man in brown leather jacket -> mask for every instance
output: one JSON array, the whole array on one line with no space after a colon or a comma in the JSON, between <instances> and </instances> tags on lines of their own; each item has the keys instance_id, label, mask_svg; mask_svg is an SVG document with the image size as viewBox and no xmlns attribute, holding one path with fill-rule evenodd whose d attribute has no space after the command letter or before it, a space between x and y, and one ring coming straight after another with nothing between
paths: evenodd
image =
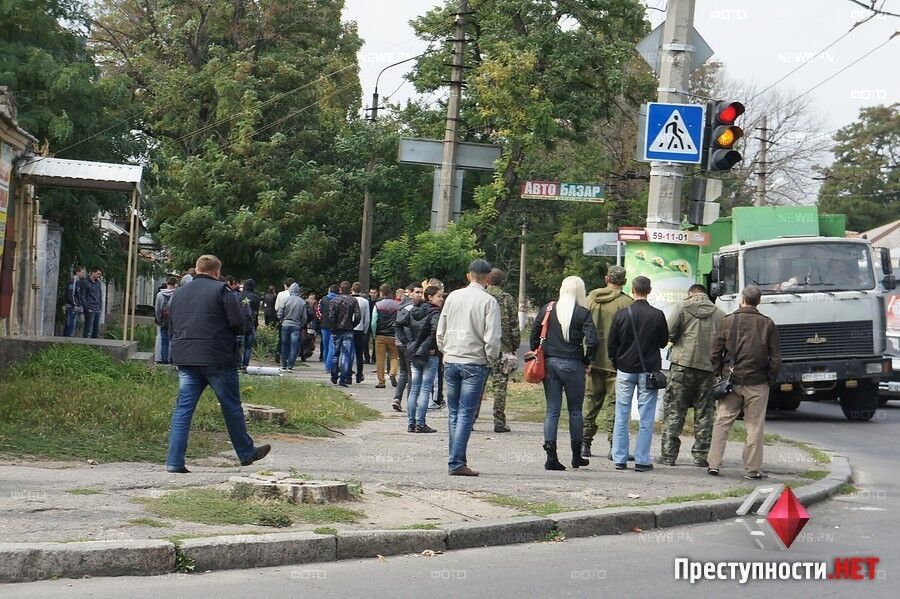
<instances>
[{"instance_id":1,"label":"man in brown leather jacket","mask_svg":"<svg viewBox=\"0 0 900 599\"><path fill-rule=\"evenodd\" d=\"M776 382L781 366L780 350L777 331L774 322L756 310L762 297L759 288L751 285L743 289L741 306L737 311L725 317L711 349L710 357L715 374L727 374L727 369L731 369L732 392L718 400L710 450L708 457L708 474L718 475L728 435L738 415L743 411L746 436L743 458L746 479L754 480L766 477L761 471L763 452L764 423L770 387Z\"/></svg>"}]
</instances>

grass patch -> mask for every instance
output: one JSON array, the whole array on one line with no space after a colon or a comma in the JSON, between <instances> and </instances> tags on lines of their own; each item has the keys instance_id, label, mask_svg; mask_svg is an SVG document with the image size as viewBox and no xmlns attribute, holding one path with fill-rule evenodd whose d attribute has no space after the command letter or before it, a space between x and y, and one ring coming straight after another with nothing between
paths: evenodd
<instances>
[{"instance_id":1,"label":"grass patch","mask_svg":"<svg viewBox=\"0 0 900 599\"><path fill-rule=\"evenodd\" d=\"M815 480L819 480L823 479L828 476L829 472L824 470L806 470L808 471L801 472L800 476L807 479Z\"/></svg>"},{"instance_id":2,"label":"grass patch","mask_svg":"<svg viewBox=\"0 0 900 599\"><path fill-rule=\"evenodd\" d=\"M396 498L402 497L402 494L397 492L386 490L377 490L376 492L379 494L389 497Z\"/></svg>"},{"instance_id":3,"label":"grass patch","mask_svg":"<svg viewBox=\"0 0 900 599\"><path fill-rule=\"evenodd\" d=\"M603 507L642 507L665 504L682 503L687 502L720 499L725 498L742 497L752 492L751 488L742 486L716 493L710 492L704 492L687 495L683 495L671 496L659 499L646 501L624 502L610 504Z\"/></svg>"},{"instance_id":4,"label":"grass patch","mask_svg":"<svg viewBox=\"0 0 900 599\"><path fill-rule=\"evenodd\" d=\"M138 351L143 352L154 352L155 348L157 329L156 325L142 324L136 324L134 330L133 340L138 343ZM112 323L107 326L104 336L105 339L122 340L122 330L119 323Z\"/></svg>"},{"instance_id":5,"label":"grass patch","mask_svg":"<svg viewBox=\"0 0 900 599\"><path fill-rule=\"evenodd\" d=\"M143 526L155 528L170 528L171 524L163 521L151 518L144 517L132 519L127 521L127 523L138 526Z\"/></svg>"},{"instance_id":6,"label":"grass patch","mask_svg":"<svg viewBox=\"0 0 900 599\"><path fill-rule=\"evenodd\" d=\"M67 494L84 496L104 494L103 491L97 489L91 488L74 488L66 491Z\"/></svg>"},{"instance_id":7,"label":"grass patch","mask_svg":"<svg viewBox=\"0 0 900 599\"><path fill-rule=\"evenodd\" d=\"M286 527L298 523L318 524L343 523L355 523L366 516L362 511L350 509L335 505L293 504L278 500L267 500L254 497L240 498L232 497L229 493L212 489L186 489L158 497L147 497L135 499L147 509L158 516L206 524L245 524L278 527Z\"/></svg>"},{"instance_id":8,"label":"grass patch","mask_svg":"<svg viewBox=\"0 0 900 599\"><path fill-rule=\"evenodd\" d=\"M332 527L318 527L313 530L314 533L324 535L336 535L338 531Z\"/></svg>"},{"instance_id":9,"label":"grass patch","mask_svg":"<svg viewBox=\"0 0 900 599\"><path fill-rule=\"evenodd\" d=\"M857 493L858 489L853 484L849 483L844 483L837 489L836 495L848 495Z\"/></svg>"},{"instance_id":10,"label":"grass patch","mask_svg":"<svg viewBox=\"0 0 900 599\"><path fill-rule=\"evenodd\" d=\"M437 525L433 523L417 523L400 527L400 530L434 530L439 529Z\"/></svg>"},{"instance_id":11,"label":"grass patch","mask_svg":"<svg viewBox=\"0 0 900 599\"><path fill-rule=\"evenodd\" d=\"M150 368L140 363L115 361L106 353L89 347L70 345L52 347L23 363L12 365L0 372L0 453L37 456L55 459L94 459L100 461L145 461L162 463L166 455L169 424L178 387L177 377L167 369ZM320 436L331 434L328 428L341 428L379 417L377 412L324 385L274 377L242 377L240 381L242 399L246 402L272 405L286 410L289 424L257 423L249 426L251 433L281 432ZM218 403L208 389L201 398L193 419L187 458L205 457L228 448L228 438Z\"/></svg>"},{"instance_id":12,"label":"grass patch","mask_svg":"<svg viewBox=\"0 0 900 599\"><path fill-rule=\"evenodd\" d=\"M497 494L487 497L485 500L491 504L518 510L536 516L542 516L571 510L554 501L533 502L509 496Z\"/></svg>"}]
</instances>

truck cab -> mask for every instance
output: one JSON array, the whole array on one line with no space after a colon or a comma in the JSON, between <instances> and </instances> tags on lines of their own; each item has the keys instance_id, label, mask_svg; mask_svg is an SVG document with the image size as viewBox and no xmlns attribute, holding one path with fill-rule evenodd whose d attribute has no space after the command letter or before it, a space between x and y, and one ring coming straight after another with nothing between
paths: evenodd
<instances>
[{"instance_id":1,"label":"truck cab","mask_svg":"<svg viewBox=\"0 0 900 599\"><path fill-rule=\"evenodd\" d=\"M846 418L850 420L871 420L879 404L879 380L891 377L891 359L887 357L885 294L896 287L889 260L865 239L816 236L795 236L727 245L718 248L713 255L709 282L711 296L726 314L740 307L740 291L747 285L757 285L763 294L758 310L773 319L778 332L782 361L780 376L770 395L770 406L776 409L796 410L801 401L838 400Z\"/></svg>"}]
</instances>

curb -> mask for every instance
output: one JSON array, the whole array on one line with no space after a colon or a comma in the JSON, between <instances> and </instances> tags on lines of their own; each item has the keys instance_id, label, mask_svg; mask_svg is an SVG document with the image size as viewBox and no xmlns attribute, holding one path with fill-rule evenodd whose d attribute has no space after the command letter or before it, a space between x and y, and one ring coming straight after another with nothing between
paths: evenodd
<instances>
[{"instance_id":1,"label":"curb","mask_svg":"<svg viewBox=\"0 0 900 599\"><path fill-rule=\"evenodd\" d=\"M307 532L220 536L184 540L178 545L162 540L116 541L95 541L71 543L0 543L0 583L28 582L62 577L159 575L176 572L176 555L194 565L196 572L215 570L265 567L414 553L430 550L441 551L542 541L556 531L571 538L619 534L730 519L743 501L741 497L656 506L607 508L554 514L543 517L525 517L449 524L430 530L375 530L339 531L335 536ZM832 455L831 473L825 478L794 490L798 499L807 507L831 497L852 477L847 457Z\"/></svg>"}]
</instances>

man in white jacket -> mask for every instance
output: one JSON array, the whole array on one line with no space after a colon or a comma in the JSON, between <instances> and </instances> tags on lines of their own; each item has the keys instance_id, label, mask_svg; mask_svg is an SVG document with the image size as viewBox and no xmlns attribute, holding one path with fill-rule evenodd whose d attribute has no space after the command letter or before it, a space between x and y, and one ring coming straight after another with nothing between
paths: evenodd
<instances>
[{"instance_id":1,"label":"man in white jacket","mask_svg":"<svg viewBox=\"0 0 900 599\"><path fill-rule=\"evenodd\" d=\"M470 283L468 287L454 291L447 296L439 320L436 335L437 345L443 356L445 379L449 412L449 455L448 466L450 475L477 476L478 472L467 467L466 450L477 407L482 395L488 371L488 364L500 355L501 323L499 306L495 298L485 291L490 279L491 264L481 258L470 263L467 277Z\"/></svg>"}]
</instances>

